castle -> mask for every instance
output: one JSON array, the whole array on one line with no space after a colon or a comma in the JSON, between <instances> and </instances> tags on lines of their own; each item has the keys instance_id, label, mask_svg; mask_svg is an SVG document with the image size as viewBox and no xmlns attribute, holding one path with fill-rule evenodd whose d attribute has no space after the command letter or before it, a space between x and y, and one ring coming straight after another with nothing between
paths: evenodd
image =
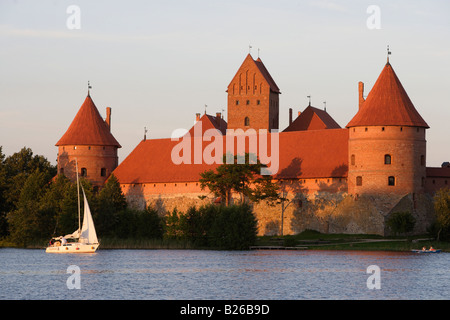
<instances>
[{"instance_id":1,"label":"castle","mask_svg":"<svg viewBox=\"0 0 450 320\"><path fill-rule=\"evenodd\" d=\"M276 135L278 145L277 170L272 176L288 201L274 206L262 202L254 205L260 235L293 234L308 229L329 233L361 233L387 235L389 231L385 222L395 212L410 211L416 219L415 233L425 232L433 219L432 196L435 191L447 185L450 178L450 166L444 165L440 168L426 168L426 131L429 127L413 105L388 59L377 80L366 99L364 99L364 84L359 81L359 106L356 114L343 129L327 112L309 105L293 119L292 109L289 109L289 126ZM89 93L68 130L58 142L58 172L73 178L75 157L78 162L80 174L91 180L95 187L101 187L111 173L117 177L129 204L141 208L147 205L155 206L161 213L177 209L184 211L190 206L210 203L217 200L206 190L200 190L199 174L220 164L197 159L194 152L182 156L189 161L174 163L172 154L182 139L143 139L119 166L117 152L121 146L111 134L111 109L107 108L106 120L102 119ZM228 151L226 141L232 131L268 130L269 148L272 144L273 130L279 130L279 96L281 92L260 58L255 59L249 53L227 88L228 102L227 123L219 112L215 116L196 114L195 124L188 132L192 149L198 148L202 154L211 148L213 143L223 149L223 155ZM214 134L207 139L202 138L210 132ZM258 142L263 138L259 135L255 135Z\"/></svg>"}]
</instances>

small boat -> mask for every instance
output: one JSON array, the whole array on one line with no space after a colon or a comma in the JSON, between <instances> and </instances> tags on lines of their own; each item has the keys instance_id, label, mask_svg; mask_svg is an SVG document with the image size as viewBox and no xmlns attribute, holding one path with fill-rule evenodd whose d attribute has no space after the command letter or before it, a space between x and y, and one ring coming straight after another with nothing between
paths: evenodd
<instances>
[{"instance_id":1,"label":"small boat","mask_svg":"<svg viewBox=\"0 0 450 320\"><path fill-rule=\"evenodd\" d=\"M422 250L418 249L413 249L412 252L419 253L440 253L441 251L441 249L436 249L426 250L420 249Z\"/></svg>"},{"instance_id":2,"label":"small boat","mask_svg":"<svg viewBox=\"0 0 450 320\"><path fill-rule=\"evenodd\" d=\"M81 186L84 199L84 212L83 223L80 229L80 195L79 190L80 184L78 178L78 166L77 168L77 176L78 198L78 212L79 228L71 234L63 236L55 237L51 239L49 245L46 249L46 253L95 253L99 246L99 241L98 241L94 224L89 206L83 187Z\"/></svg>"}]
</instances>

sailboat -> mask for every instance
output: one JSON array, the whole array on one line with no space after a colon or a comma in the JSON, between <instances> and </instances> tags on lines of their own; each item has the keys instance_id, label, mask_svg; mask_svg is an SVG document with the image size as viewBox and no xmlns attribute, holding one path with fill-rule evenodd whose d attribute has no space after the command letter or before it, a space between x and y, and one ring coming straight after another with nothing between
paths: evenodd
<instances>
[{"instance_id":1,"label":"sailboat","mask_svg":"<svg viewBox=\"0 0 450 320\"><path fill-rule=\"evenodd\" d=\"M46 249L46 253L95 253L99 246L99 241L98 241L94 224L88 202L83 187L81 186L84 199L84 210L83 223L80 229L81 220L80 222L80 185L78 177L78 167L76 163L78 198L78 218L79 228L71 234L63 236L55 237L51 239L49 245Z\"/></svg>"}]
</instances>

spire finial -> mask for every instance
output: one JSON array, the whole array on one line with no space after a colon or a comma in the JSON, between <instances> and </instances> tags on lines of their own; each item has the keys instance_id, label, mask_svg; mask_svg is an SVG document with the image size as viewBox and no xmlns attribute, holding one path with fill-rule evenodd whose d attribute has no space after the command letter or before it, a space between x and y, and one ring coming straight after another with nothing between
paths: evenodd
<instances>
[{"instance_id":1,"label":"spire finial","mask_svg":"<svg viewBox=\"0 0 450 320\"><path fill-rule=\"evenodd\" d=\"M389 55L391 55L391 51L389 49L389 45L387 45L387 64L389 64Z\"/></svg>"},{"instance_id":2,"label":"spire finial","mask_svg":"<svg viewBox=\"0 0 450 320\"><path fill-rule=\"evenodd\" d=\"M260 48L258 48L258 58L260 58Z\"/></svg>"},{"instance_id":3,"label":"spire finial","mask_svg":"<svg viewBox=\"0 0 450 320\"><path fill-rule=\"evenodd\" d=\"M249 54L251 54L251 51L252 47L253 46L249 45Z\"/></svg>"},{"instance_id":4,"label":"spire finial","mask_svg":"<svg viewBox=\"0 0 450 320\"><path fill-rule=\"evenodd\" d=\"M309 100L309 105L307 106L311 106L311 97L309 94L307 97Z\"/></svg>"},{"instance_id":5,"label":"spire finial","mask_svg":"<svg viewBox=\"0 0 450 320\"><path fill-rule=\"evenodd\" d=\"M144 141L146 141L146 137L147 131L148 133L147 127L144 127Z\"/></svg>"},{"instance_id":6,"label":"spire finial","mask_svg":"<svg viewBox=\"0 0 450 320\"><path fill-rule=\"evenodd\" d=\"M90 90L92 87L90 84L90 82L88 79L88 97L90 94Z\"/></svg>"},{"instance_id":7,"label":"spire finial","mask_svg":"<svg viewBox=\"0 0 450 320\"><path fill-rule=\"evenodd\" d=\"M324 106L324 111L326 111L326 101L323 102Z\"/></svg>"},{"instance_id":8,"label":"spire finial","mask_svg":"<svg viewBox=\"0 0 450 320\"><path fill-rule=\"evenodd\" d=\"M207 105L205 103L205 112L204 113L206 114Z\"/></svg>"}]
</instances>

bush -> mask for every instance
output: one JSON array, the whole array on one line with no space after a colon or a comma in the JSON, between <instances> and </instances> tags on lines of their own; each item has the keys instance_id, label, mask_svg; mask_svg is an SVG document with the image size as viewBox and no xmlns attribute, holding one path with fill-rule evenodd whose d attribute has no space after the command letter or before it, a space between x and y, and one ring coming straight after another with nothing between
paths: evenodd
<instances>
[{"instance_id":1,"label":"bush","mask_svg":"<svg viewBox=\"0 0 450 320\"><path fill-rule=\"evenodd\" d=\"M256 240L257 222L249 205L245 204L243 205L225 206L207 205L199 208L193 207L189 208L185 214L179 213L176 209L166 217L166 237L174 239L184 240L188 241L197 247L210 247L231 250L237 250L248 249Z\"/></svg>"},{"instance_id":2,"label":"bush","mask_svg":"<svg viewBox=\"0 0 450 320\"><path fill-rule=\"evenodd\" d=\"M414 228L416 220L410 212L394 212L396 213L392 213L392 214L386 222L386 224L391 230L395 235L400 234L411 232Z\"/></svg>"}]
</instances>

